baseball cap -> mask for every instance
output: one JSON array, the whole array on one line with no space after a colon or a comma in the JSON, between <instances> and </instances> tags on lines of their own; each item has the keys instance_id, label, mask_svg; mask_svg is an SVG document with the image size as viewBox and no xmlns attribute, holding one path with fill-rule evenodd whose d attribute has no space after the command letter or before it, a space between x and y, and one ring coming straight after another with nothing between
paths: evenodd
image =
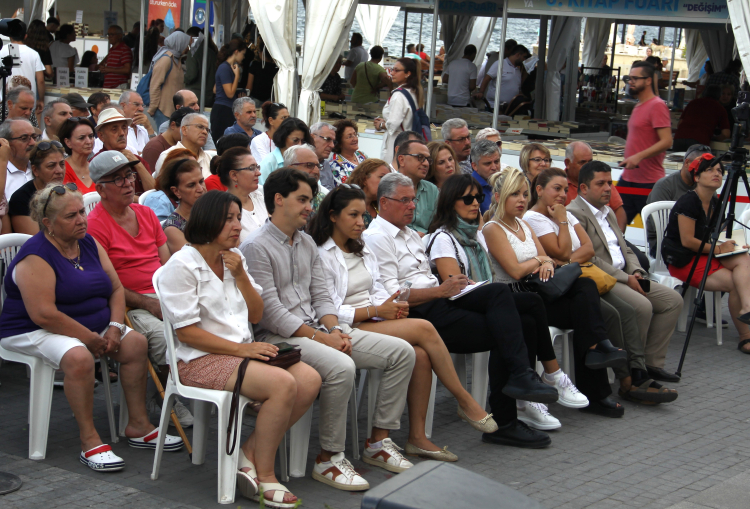
<instances>
[{"instance_id":1,"label":"baseball cap","mask_svg":"<svg viewBox=\"0 0 750 509\"><path fill-rule=\"evenodd\" d=\"M130 161L121 153L117 151L103 151L93 158L89 165L89 171L90 177L94 183L98 183L102 178L125 167L132 167L139 164L140 160Z\"/></svg>"},{"instance_id":2,"label":"baseball cap","mask_svg":"<svg viewBox=\"0 0 750 509\"><path fill-rule=\"evenodd\" d=\"M82 110L87 110L94 105L89 103L85 101L81 95L77 93L70 93L62 96L62 99L67 100L71 107Z\"/></svg>"}]
</instances>

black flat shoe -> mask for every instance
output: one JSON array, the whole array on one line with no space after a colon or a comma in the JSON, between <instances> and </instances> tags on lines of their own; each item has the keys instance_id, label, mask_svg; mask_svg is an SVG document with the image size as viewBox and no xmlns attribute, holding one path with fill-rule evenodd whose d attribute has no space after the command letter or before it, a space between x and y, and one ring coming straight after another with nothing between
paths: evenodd
<instances>
[{"instance_id":1,"label":"black flat shoe","mask_svg":"<svg viewBox=\"0 0 750 509\"><path fill-rule=\"evenodd\" d=\"M580 412L590 413L602 416L614 418L621 418L624 414L624 407L610 397L608 397L601 400L590 400L589 406L578 410L582 411Z\"/></svg>"},{"instance_id":2,"label":"black flat shoe","mask_svg":"<svg viewBox=\"0 0 750 509\"><path fill-rule=\"evenodd\" d=\"M585 357L585 364L588 369L603 369L608 367L613 368L627 365L627 351L616 347L608 340L602 340L592 349L588 350Z\"/></svg>"},{"instance_id":3,"label":"black flat shoe","mask_svg":"<svg viewBox=\"0 0 750 509\"><path fill-rule=\"evenodd\" d=\"M557 389L544 383L535 371L528 367L525 371L517 375L512 375L502 390L503 394L514 399L547 404L557 402L559 395Z\"/></svg>"},{"instance_id":4,"label":"black flat shoe","mask_svg":"<svg viewBox=\"0 0 750 509\"><path fill-rule=\"evenodd\" d=\"M551 443L550 437L545 433L531 428L524 423L516 419L510 423L499 427L499 429L493 433L485 433L481 436L483 442L499 445L505 445L514 447L538 449L548 447Z\"/></svg>"},{"instance_id":5,"label":"black flat shoe","mask_svg":"<svg viewBox=\"0 0 750 509\"><path fill-rule=\"evenodd\" d=\"M667 372L662 368L647 366L647 370L649 377L654 379L654 380L667 382L672 383L678 383L681 379L678 375L671 373Z\"/></svg>"}]
</instances>

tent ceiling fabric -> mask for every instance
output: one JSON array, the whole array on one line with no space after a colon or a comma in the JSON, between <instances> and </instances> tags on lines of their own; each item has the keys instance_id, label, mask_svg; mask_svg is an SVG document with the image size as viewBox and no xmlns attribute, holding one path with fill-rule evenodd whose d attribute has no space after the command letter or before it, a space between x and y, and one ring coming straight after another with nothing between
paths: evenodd
<instances>
[{"instance_id":1,"label":"tent ceiling fabric","mask_svg":"<svg viewBox=\"0 0 750 509\"><path fill-rule=\"evenodd\" d=\"M586 18L583 44L582 59L584 67L601 67L605 55L608 42L611 40L610 37L612 20L600 18Z\"/></svg>"},{"instance_id":2,"label":"tent ceiling fabric","mask_svg":"<svg viewBox=\"0 0 750 509\"><path fill-rule=\"evenodd\" d=\"M356 9L356 18L362 32L363 37L368 44L370 49L374 46L382 46L400 10L399 6L370 5L368 4L359 4Z\"/></svg>"},{"instance_id":3,"label":"tent ceiling fabric","mask_svg":"<svg viewBox=\"0 0 750 509\"><path fill-rule=\"evenodd\" d=\"M296 102L295 91L296 72L295 63L295 46L296 36L294 29L297 13L297 2L290 0L248 0L252 12L262 38L269 53L279 68L274 81L274 90L275 100L291 107Z\"/></svg>"},{"instance_id":4,"label":"tent ceiling fabric","mask_svg":"<svg viewBox=\"0 0 750 509\"><path fill-rule=\"evenodd\" d=\"M727 4L730 16L730 20L735 38L738 52L746 74L750 74L750 3L746 0L728 0Z\"/></svg>"},{"instance_id":5,"label":"tent ceiling fabric","mask_svg":"<svg viewBox=\"0 0 750 509\"><path fill-rule=\"evenodd\" d=\"M733 33L728 26L720 26L719 28L705 29L700 30L700 34L708 56L711 61L714 72L722 71L732 59L735 39Z\"/></svg>"},{"instance_id":6,"label":"tent ceiling fabric","mask_svg":"<svg viewBox=\"0 0 750 509\"><path fill-rule=\"evenodd\" d=\"M355 15L356 0L307 0L305 25L306 31L302 75L301 79L302 85L297 116L309 126L320 120L320 101L319 90L328 76L348 39L349 34Z\"/></svg>"},{"instance_id":7,"label":"tent ceiling fabric","mask_svg":"<svg viewBox=\"0 0 750 509\"><path fill-rule=\"evenodd\" d=\"M547 63L547 76L545 84L546 104L546 114L544 118L557 121L560 117L560 101L555 99L562 96L560 71L566 63L572 45L574 45L580 33L581 17L560 17L554 16L552 20L552 29L549 41L549 49ZM577 68L577 62L572 68ZM568 64L567 68L572 67Z\"/></svg>"},{"instance_id":8,"label":"tent ceiling fabric","mask_svg":"<svg viewBox=\"0 0 750 509\"><path fill-rule=\"evenodd\" d=\"M700 77L700 72L707 58L706 49L702 41L699 30L687 29L685 32L685 54L688 67L688 74L687 81L692 83L698 81Z\"/></svg>"},{"instance_id":9,"label":"tent ceiling fabric","mask_svg":"<svg viewBox=\"0 0 750 509\"><path fill-rule=\"evenodd\" d=\"M492 35L498 18L480 17L475 20L472 32L468 42L468 44L473 44L477 49L477 56L474 63L479 68L482 64L485 58Z\"/></svg>"}]
</instances>

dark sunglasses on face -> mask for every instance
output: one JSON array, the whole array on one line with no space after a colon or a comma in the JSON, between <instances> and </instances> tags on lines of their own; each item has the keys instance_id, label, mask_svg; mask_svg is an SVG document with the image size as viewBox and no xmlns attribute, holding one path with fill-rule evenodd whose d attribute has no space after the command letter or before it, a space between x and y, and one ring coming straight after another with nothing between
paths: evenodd
<instances>
[{"instance_id":1,"label":"dark sunglasses on face","mask_svg":"<svg viewBox=\"0 0 750 509\"><path fill-rule=\"evenodd\" d=\"M58 195L64 195L66 192L66 190L77 191L78 189L75 183L69 183L62 185L56 186L51 190ZM50 192L44 206L43 211L43 217L46 217L46 210L53 192Z\"/></svg>"},{"instance_id":2,"label":"dark sunglasses on face","mask_svg":"<svg viewBox=\"0 0 750 509\"><path fill-rule=\"evenodd\" d=\"M462 200L465 205L471 205L474 201L475 200L480 204L484 203L485 198L485 194L481 193L474 195L466 195L459 198L461 200Z\"/></svg>"}]
</instances>

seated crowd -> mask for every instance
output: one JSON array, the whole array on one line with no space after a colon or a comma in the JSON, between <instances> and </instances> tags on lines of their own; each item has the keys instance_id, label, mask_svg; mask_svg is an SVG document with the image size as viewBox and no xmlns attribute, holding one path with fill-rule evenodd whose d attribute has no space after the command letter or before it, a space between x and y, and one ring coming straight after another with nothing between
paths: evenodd
<instances>
[{"instance_id":1,"label":"seated crowd","mask_svg":"<svg viewBox=\"0 0 750 509\"><path fill-rule=\"evenodd\" d=\"M104 356L118 362L130 421L124 432L131 447L155 449L158 431L148 419L158 405L155 393L147 393L147 362L151 362L163 386L172 375L188 386L231 392L237 383L258 411L254 431L242 445L237 474L241 494L272 507L292 507L297 498L274 477L275 453L285 433L320 396L319 449L311 477L340 490L361 491L370 487L345 456L347 406L358 369L382 370L362 460L396 474L414 466L408 456L456 462L457 456L424 435L433 372L458 403L457 416L480 433L485 443L540 449L552 443L548 431L564 425L551 412L554 403L605 417L623 417L626 408L612 397L606 368L614 369L621 399L649 406L676 400L678 392L659 383L680 381L664 369L668 346L683 305L678 292L652 281L648 292L641 286L648 273L624 238L610 166L593 160L591 149L584 141L570 144L563 169L552 168L549 150L533 143L522 151L520 169L502 165L500 132L484 128L473 143L465 120L453 119L443 125L443 141L426 142L419 133L394 129L390 117L383 159L368 158L359 148L357 125L349 121L307 125L276 102L262 105L266 133L255 130L255 103L239 97L231 108L236 121L216 140L208 119L196 111L195 93L182 89L175 96L157 136L141 125L144 104L136 92L126 92L118 104L88 104L92 117L71 117L70 101L58 100L49 109L43 140L28 118L14 117L0 125L0 171L6 200L0 206L3 231L31 235L5 272L6 298L0 319L3 348L35 356L64 373L65 393L80 428L80 461L97 471L120 470L125 464L96 433L92 410L95 359ZM717 158L688 149L684 187L671 216L666 236L685 256L668 259L670 273L683 279L695 254L704 261L689 284L697 285L704 270L709 270L707 290L729 292L730 313L740 335L742 352L750 353L750 257L743 255L707 263L698 249L724 171ZM464 389L449 355L488 352L489 412ZM586 269L553 300L536 291L530 277L541 285L577 264ZM561 371L549 328L573 329L571 374ZM286 369L266 363L279 354L279 344L298 347L302 360ZM403 450L391 439L408 404L409 434ZM167 364L166 322L175 329L177 366ZM179 400L174 408L183 428L194 419ZM180 450L183 440L167 435L166 449ZM88 212L83 199L95 192L99 201Z\"/></svg>"}]
</instances>

